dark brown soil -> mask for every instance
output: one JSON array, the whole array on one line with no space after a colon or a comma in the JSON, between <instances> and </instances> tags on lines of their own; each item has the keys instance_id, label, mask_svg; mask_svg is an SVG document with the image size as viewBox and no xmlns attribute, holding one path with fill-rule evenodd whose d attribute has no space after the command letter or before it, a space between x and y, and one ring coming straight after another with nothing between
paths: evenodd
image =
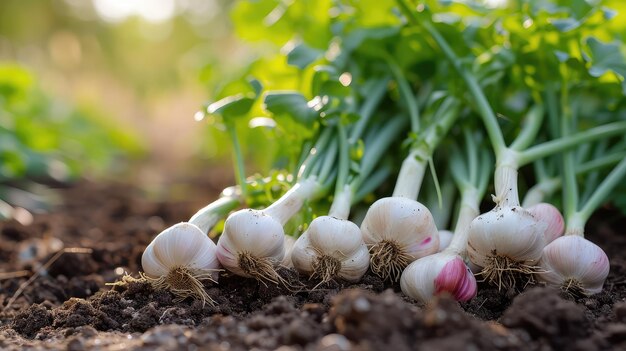
<instances>
[{"instance_id":1,"label":"dark brown soil","mask_svg":"<svg viewBox=\"0 0 626 351\"><path fill-rule=\"evenodd\" d=\"M7 308L8 301L29 276L0 280L0 350L38 349L169 350L303 350L626 350L626 237L618 234L626 223L622 215L609 209L601 210L589 226L589 238L604 248L611 260L611 272L603 292L592 297L575 299L541 286L528 287L523 293L503 291L481 284L478 296L469 303L460 304L444 296L426 306L421 306L402 295L397 286L389 285L370 273L358 284L331 282L314 289L315 281L300 280L294 271L283 269L280 274L296 288L289 289L271 284L264 284L223 273L217 285L206 285L208 293L216 302L215 306L189 300L177 303L169 292L153 290L149 284L124 276L126 271L136 278L142 252L154 235L171 224L187 219L194 211L212 198L223 185L204 182L189 191L194 201L155 202L136 188L122 185L85 183L61 191L66 203L54 213L35 215L33 222L26 226L14 221L0 223L0 272L35 271L59 250L59 246L91 248L93 253L64 253ZM106 285L123 279L125 284Z\"/></svg>"}]
</instances>

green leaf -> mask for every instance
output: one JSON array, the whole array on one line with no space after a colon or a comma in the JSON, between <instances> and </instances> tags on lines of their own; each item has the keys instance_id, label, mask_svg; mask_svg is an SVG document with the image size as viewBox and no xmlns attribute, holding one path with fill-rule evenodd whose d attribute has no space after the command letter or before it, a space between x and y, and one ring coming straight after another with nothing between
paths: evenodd
<instances>
[{"instance_id":1,"label":"green leaf","mask_svg":"<svg viewBox=\"0 0 626 351\"><path fill-rule=\"evenodd\" d=\"M229 96L211 104L207 108L207 113L209 114L221 116L225 121L243 116L247 114L256 100L256 97L250 96L250 94L245 95L243 94L236 94L238 95Z\"/></svg>"},{"instance_id":2,"label":"green leaf","mask_svg":"<svg viewBox=\"0 0 626 351\"><path fill-rule=\"evenodd\" d=\"M304 69L323 55L323 51L313 48L309 46L304 43L299 43L292 48L287 55L287 64L295 66L301 69Z\"/></svg>"},{"instance_id":3,"label":"green leaf","mask_svg":"<svg viewBox=\"0 0 626 351\"><path fill-rule=\"evenodd\" d=\"M270 113L276 115L286 115L290 117L295 121L306 126L312 126L314 121L320 117L319 113L311 107L309 103L303 95L297 92L281 91L277 92L269 92L265 94L263 108Z\"/></svg>"},{"instance_id":4,"label":"green leaf","mask_svg":"<svg viewBox=\"0 0 626 351\"><path fill-rule=\"evenodd\" d=\"M603 43L593 37L589 37L586 42L591 52L590 60L592 64L588 71L591 76L595 77L599 77L605 74L607 71L611 71L620 76L622 80L622 91L626 96L626 83L624 79L626 76L626 60L618 43Z\"/></svg>"}]
</instances>

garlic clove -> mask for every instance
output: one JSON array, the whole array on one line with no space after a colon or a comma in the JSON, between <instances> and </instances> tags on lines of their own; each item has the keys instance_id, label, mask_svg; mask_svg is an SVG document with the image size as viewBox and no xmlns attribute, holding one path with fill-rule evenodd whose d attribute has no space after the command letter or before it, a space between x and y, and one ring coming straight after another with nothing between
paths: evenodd
<instances>
[{"instance_id":1,"label":"garlic clove","mask_svg":"<svg viewBox=\"0 0 626 351\"><path fill-rule=\"evenodd\" d=\"M216 257L216 244L209 238L196 226L189 223L183 222L166 229L158 235L148 246L142 256L142 267L147 275L154 278L166 275L174 268L183 267L194 270L216 270L219 268L219 263ZM212 274L215 281L218 277L218 273L216 271Z\"/></svg>"},{"instance_id":2,"label":"garlic clove","mask_svg":"<svg viewBox=\"0 0 626 351\"><path fill-rule=\"evenodd\" d=\"M439 243L440 241L438 253L439 252L440 252L447 248L450 244L452 240L454 233L448 230L439 230Z\"/></svg>"},{"instance_id":3,"label":"garlic clove","mask_svg":"<svg viewBox=\"0 0 626 351\"><path fill-rule=\"evenodd\" d=\"M601 248L590 241L578 235L567 235L558 238L546 246L543 251L543 255L539 264L545 272L542 272L537 275L539 280L543 281L550 285L568 290L578 290L585 294L595 294L600 292L609 273L610 265L609 260L606 254Z\"/></svg>"},{"instance_id":4,"label":"garlic clove","mask_svg":"<svg viewBox=\"0 0 626 351\"><path fill-rule=\"evenodd\" d=\"M468 240L468 255L471 261L478 266L485 267L491 264L494 256L506 257L517 262L521 262L532 265L536 264L540 259L545 242L544 235L547 224L538 220L530 213L521 207L501 207L481 215L474 219L470 225Z\"/></svg>"},{"instance_id":5,"label":"garlic clove","mask_svg":"<svg viewBox=\"0 0 626 351\"><path fill-rule=\"evenodd\" d=\"M474 276L460 256L446 253L439 253L422 258L411 263L404 271L400 281L402 290L406 295L423 302L428 302L435 296L445 292L449 294L459 301L467 301L475 297L477 290L477 285Z\"/></svg>"},{"instance_id":6,"label":"garlic clove","mask_svg":"<svg viewBox=\"0 0 626 351\"><path fill-rule=\"evenodd\" d=\"M218 241L217 248L217 256L221 264L227 269L235 274L246 277L254 276L240 266L240 258L245 255L256 260L260 259L273 266L278 265L284 259L284 231L282 225L272 217L260 210L247 209L243 209L232 214L228 217L225 223L223 232Z\"/></svg>"},{"instance_id":7,"label":"garlic clove","mask_svg":"<svg viewBox=\"0 0 626 351\"><path fill-rule=\"evenodd\" d=\"M380 199L371 205L361 225L361 231L365 242L369 247L382 242L392 242L407 255L409 262L434 253L439 249L439 236L431 213L425 206L414 200L398 197L390 197Z\"/></svg>"},{"instance_id":8,"label":"garlic clove","mask_svg":"<svg viewBox=\"0 0 626 351\"><path fill-rule=\"evenodd\" d=\"M545 241L547 244L564 234L564 218L558 209L553 205L546 203L540 203L526 209L539 220L546 223L547 227L544 233Z\"/></svg>"}]
</instances>

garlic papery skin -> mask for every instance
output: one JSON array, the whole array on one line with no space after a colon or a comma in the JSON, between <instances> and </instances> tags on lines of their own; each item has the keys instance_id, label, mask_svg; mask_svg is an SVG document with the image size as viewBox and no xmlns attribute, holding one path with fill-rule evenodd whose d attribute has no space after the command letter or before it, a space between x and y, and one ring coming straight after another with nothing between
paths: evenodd
<instances>
[{"instance_id":1,"label":"garlic papery skin","mask_svg":"<svg viewBox=\"0 0 626 351\"><path fill-rule=\"evenodd\" d=\"M454 234L450 231L448 230L439 230L439 240L440 242L438 251L441 252L447 248L451 242Z\"/></svg>"},{"instance_id":2,"label":"garlic papery skin","mask_svg":"<svg viewBox=\"0 0 626 351\"><path fill-rule=\"evenodd\" d=\"M439 235L432 216L429 210L417 201L401 197L390 197L377 200L369 209L361 225L361 231L364 241L370 250L371 266L373 272L384 279L398 280L403 269L410 263L417 259L437 252L439 248Z\"/></svg>"},{"instance_id":3,"label":"garlic papery skin","mask_svg":"<svg viewBox=\"0 0 626 351\"><path fill-rule=\"evenodd\" d=\"M467 248L470 261L483 269L481 273L486 280L500 288L510 288L516 285L516 279L521 276L529 278L539 269L536 265L541 257L545 242L544 233L547 227L546 223L538 220L529 212L518 206L497 207L493 210L477 217L470 223Z\"/></svg>"},{"instance_id":4,"label":"garlic papery skin","mask_svg":"<svg viewBox=\"0 0 626 351\"><path fill-rule=\"evenodd\" d=\"M368 269L370 257L367 247L363 241L359 227L350 221L329 216L321 216L314 219L307 230L296 242L291 256L294 267L302 274L320 279L320 283L325 283L337 277L351 282L355 282L361 279Z\"/></svg>"},{"instance_id":5,"label":"garlic papery skin","mask_svg":"<svg viewBox=\"0 0 626 351\"><path fill-rule=\"evenodd\" d=\"M293 263L291 259L291 254L293 250L296 240L293 236L287 235L285 235L284 240L285 254L281 264L284 267L289 268L293 267Z\"/></svg>"},{"instance_id":6,"label":"garlic papery skin","mask_svg":"<svg viewBox=\"0 0 626 351\"><path fill-rule=\"evenodd\" d=\"M547 224L547 228L545 229L544 236L546 244L551 242L563 235L564 229L565 228L564 219L560 211L553 205L546 203L540 203L527 208L527 209L535 218Z\"/></svg>"},{"instance_id":7,"label":"garlic papery skin","mask_svg":"<svg viewBox=\"0 0 626 351\"><path fill-rule=\"evenodd\" d=\"M609 273L610 266L608 257L600 247L579 235L566 235L556 239L545 247L539 265L545 271L537 274L538 279L552 286L557 287L576 295L589 295L599 293Z\"/></svg>"},{"instance_id":8,"label":"garlic papery skin","mask_svg":"<svg viewBox=\"0 0 626 351\"><path fill-rule=\"evenodd\" d=\"M199 298L204 302L213 302L204 289L201 280L210 280L216 282L218 278L219 264L216 254L216 244L210 239L195 225L183 222L166 229L162 232L148 245L142 256L142 266L145 273L144 276L155 288L166 289L174 293L181 300L187 297L194 297Z\"/></svg>"},{"instance_id":9,"label":"garlic papery skin","mask_svg":"<svg viewBox=\"0 0 626 351\"><path fill-rule=\"evenodd\" d=\"M401 288L404 294L422 302L428 302L435 296L442 293L448 293L458 301L467 301L476 296L477 290L477 284L474 275L466 265L460 256L448 252L436 253L436 254L421 258L411 263L404 271L400 280Z\"/></svg>"},{"instance_id":10,"label":"garlic papery skin","mask_svg":"<svg viewBox=\"0 0 626 351\"><path fill-rule=\"evenodd\" d=\"M224 230L217 243L217 257L222 265L229 271L237 275L276 282L281 280L275 271L275 267L279 265L283 260L285 252L284 244L285 236L282 224L262 210L244 209L233 213L227 219L224 226Z\"/></svg>"}]
</instances>

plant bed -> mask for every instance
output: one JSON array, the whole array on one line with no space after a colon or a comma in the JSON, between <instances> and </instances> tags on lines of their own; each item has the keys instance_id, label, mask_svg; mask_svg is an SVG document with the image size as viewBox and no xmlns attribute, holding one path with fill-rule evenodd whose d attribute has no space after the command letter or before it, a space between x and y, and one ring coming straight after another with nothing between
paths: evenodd
<instances>
[{"instance_id":1,"label":"plant bed","mask_svg":"<svg viewBox=\"0 0 626 351\"><path fill-rule=\"evenodd\" d=\"M611 270L602 293L577 299L542 286L528 287L520 294L514 291L504 291L479 283L478 295L468 303L460 303L443 296L424 306L403 295L398 285L389 285L370 272L357 284L332 281L316 287L318 281L299 278L295 270L279 269L281 276L290 283L291 288L221 273L218 285L206 285L208 294L216 301L214 306L190 299L178 303L168 291L155 291L148 283L122 276L126 271L136 278L143 250L157 232L191 215L202 200L164 203L148 201L134 188L117 184L99 185L83 183L62 192L66 204L50 214L35 215L32 224L25 226L16 222L0 223L2 272L30 270L54 255L52 251L27 263L20 262L27 249L44 250L52 238L62 241L65 247L91 248L93 253L65 253L49 267L48 274L35 279L7 310L4 306L27 277L2 279L0 297L3 308L0 331L0 348L9 350L34 349L209 349L258 350L322 349L326 350L375 349L429 349L542 350L571 348L590 350L626 348L626 258L623 251L626 239L619 234L626 221L618 212L605 209L597 212L589 224L589 237L607 252L611 263ZM197 185L206 189L195 196L209 196L214 188L206 183ZM124 284L104 285L123 280Z\"/></svg>"}]
</instances>

